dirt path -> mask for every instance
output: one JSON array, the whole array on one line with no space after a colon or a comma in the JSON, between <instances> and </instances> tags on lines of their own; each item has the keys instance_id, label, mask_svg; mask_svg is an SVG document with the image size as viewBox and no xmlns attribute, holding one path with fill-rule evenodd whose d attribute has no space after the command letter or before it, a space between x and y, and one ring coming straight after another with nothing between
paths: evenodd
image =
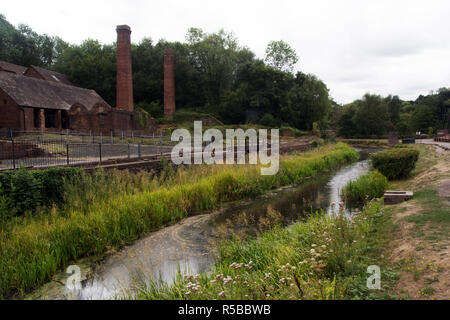
<instances>
[{"instance_id":1,"label":"dirt path","mask_svg":"<svg viewBox=\"0 0 450 320\"><path fill-rule=\"evenodd\" d=\"M416 146L422 150L421 157L413 179L396 183L395 190L412 190L416 193L413 200L400 204L387 207L393 213L394 230L393 237L386 251L393 265L399 274L399 280L394 290L395 294L400 298L413 299L450 299L450 190L450 152L437 151L433 146Z\"/></svg>"}]
</instances>

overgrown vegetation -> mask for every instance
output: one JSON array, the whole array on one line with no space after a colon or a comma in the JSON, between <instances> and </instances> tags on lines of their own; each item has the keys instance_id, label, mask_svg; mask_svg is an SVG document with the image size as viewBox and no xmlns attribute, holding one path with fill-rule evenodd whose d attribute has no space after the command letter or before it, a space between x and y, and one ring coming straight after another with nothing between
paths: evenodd
<instances>
[{"instance_id":1,"label":"overgrown vegetation","mask_svg":"<svg viewBox=\"0 0 450 320\"><path fill-rule=\"evenodd\" d=\"M360 213L349 219L340 211L333 215L317 213L303 221L287 227L277 226L256 238L248 239L236 239L222 242L219 249L219 257L212 272L196 275L178 276L172 285L163 284L150 281L150 286L142 284L136 295L137 299L212 299L241 300L292 299L361 299L381 297L381 294L370 292L367 286L367 267L374 264L382 266L383 277L385 286L393 276L389 269L384 267L384 262L380 255L380 250L383 246L389 219L385 216L380 202L370 202Z\"/></svg>"},{"instance_id":2,"label":"overgrown vegetation","mask_svg":"<svg viewBox=\"0 0 450 320\"><path fill-rule=\"evenodd\" d=\"M65 181L74 179L82 174L82 170L77 168L52 168L45 170L31 170L22 169L15 171L11 171L0 174L0 195L3 205L0 214L0 220L10 217L21 215L28 211L31 212L41 205L50 206L53 204L61 204L63 200L65 189L64 187Z\"/></svg>"},{"instance_id":3,"label":"overgrown vegetation","mask_svg":"<svg viewBox=\"0 0 450 320\"><path fill-rule=\"evenodd\" d=\"M379 171L390 180L407 177L415 167L417 162L419 158L420 151L416 149L407 147L400 148L395 148L388 150L382 151L371 155L371 159L373 167Z\"/></svg>"},{"instance_id":4,"label":"overgrown vegetation","mask_svg":"<svg viewBox=\"0 0 450 320\"><path fill-rule=\"evenodd\" d=\"M225 202L258 195L270 189L290 184L299 184L318 174L358 158L357 151L343 144L324 146L301 156L295 155L281 157L279 174L272 176L261 176L257 166L195 166L183 171L170 169L165 177L156 180L142 174L132 179L122 176L100 179L82 180L66 193L66 207L62 209L54 207L50 210L39 212L34 216L26 216L12 220L0 229L0 292L3 297L26 290L43 283L53 274L71 260L84 256L103 253L107 248L121 246L143 234L179 220L186 216L213 209ZM137 179L137 186L133 185L133 179ZM115 193L115 189L125 191Z\"/></svg>"},{"instance_id":5,"label":"overgrown vegetation","mask_svg":"<svg viewBox=\"0 0 450 320\"><path fill-rule=\"evenodd\" d=\"M363 203L380 197L383 195L389 183L387 178L377 170L376 170L362 176L355 181L351 181L342 189L344 200L349 201Z\"/></svg>"}]
</instances>

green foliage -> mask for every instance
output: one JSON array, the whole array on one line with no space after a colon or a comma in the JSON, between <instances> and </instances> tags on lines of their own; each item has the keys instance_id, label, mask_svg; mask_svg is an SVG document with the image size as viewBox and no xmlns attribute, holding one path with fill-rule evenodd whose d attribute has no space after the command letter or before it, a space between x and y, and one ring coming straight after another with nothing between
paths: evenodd
<instances>
[{"instance_id":1,"label":"green foliage","mask_svg":"<svg viewBox=\"0 0 450 320\"><path fill-rule=\"evenodd\" d=\"M21 24L16 28L8 22L4 16L0 13L0 60L25 66L35 65L38 66L50 67L59 57L62 52L67 48L68 44L58 37L52 37L45 34L43 35L39 35L26 25Z\"/></svg>"},{"instance_id":2,"label":"green foliage","mask_svg":"<svg viewBox=\"0 0 450 320\"><path fill-rule=\"evenodd\" d=\"M52 68L61 73L67 75L72 82L84 88L92 88L111 105L115 106L116 82L116 48L112 45L104 45L96 40L89 39L78 45L70 45L59 55L57 60Z\"/></svg>"},{"instance_id":3,"label":"green foliage","mask_svg":"<svg viewBox=\"0 0 450 320\"><path fill-rule=\"evenodd\" d=\"M369 201L373 199L381 197L384 193L388 186L388 179L378 171L376 170L362 176L354 181L350 181L342 190L344 198L348 201L352 201L361 203Z\"/></svg>"},{"instance_id":4,"label":"green foliage","mask_svg":"<svg viewBox=\"0 0 450 320\"><path fill-rule=\"evenodd\" d=\"M420 153L418 150L411 148L405 148L395 148L388 150L382 151L371 155L371 159L373 167L379 171L390 180L396 179L408 176L413 169L414 169L419 158Z\"/></svg>"},{"instance_id":5,"label":"green foliage","mask_svg":"<svg viewBox=\"0 0 450 320\"><path fill-rule=\"evenodd\" d=\"M328 128L328 118L331 112L331 103L327 87L323 82L313 75L299 72L296 75L293 87L288 91L286 101L280 111L282 120L291 125L302 130L312 131L313 123L317 122L322 129Z\"/></svg>"},{"instance_id":6,"label":"green foliage","mask_svg":"<svg viewBox=\"0 0 450 320\"><path fill-rule=\"evenodd\" d=\"M271 114L267 113L260 119L259 123L261 124L261 125L273 128L279 127L280 123L279 121L274 118Z\"/></svg>"},{"instance_id":7,"label":"green foliage","mask_svg":"<svg viewBox=\"0 0 450 320\"><path fill-rule=\"evenodd\" d=\"M318 137L320 137L320 130L319 125L316 121L315 123L314 121L312 129L312 133Z\"/></svg>"},{"instance_id":8,"label":"green foliage","mask_svg":"<svg viewBox=\"0 0 450 320\"><path fill-rule=\"evenodd\" d=\"M138 114L138 122L139 126L141 129L145 129L149 128L149 120L150 116L149 115L145 110L141 109Z\"/></svg>"},{"instance_id":9,"label":"green foliage","mask_svg":"<svg viewBox=\"0 0 450 320\"><path fill-rule=\"evenodd\" d=\"M295 64L298 62L298 57L295 51L291 48L289 44L281 40L279 41L270 41L266 49L266 53L265 58L266 63L276 69L276 70L292 72Z\"/></svg>"},{"instance_id":10,"label":"green foliage","mask_svg":"<svg viewBox=\"0 0 450 320\"><path fill-rule=\"evenodd\" d=\"M15 215L20 216L28 211L32 212L41 205L50 205L54 203L61 203L64 198L64 181L75 177L80 174L81 169L71 168L52 168L45 170L39 170L33 171L22 169L8 172L0 174L0 203L0 207L9 213L4 215L10 217Z\"/></svg>"},{"instance_id":11,"label":"green foliage","mask_svg":"<svg viewBox=\"0 0 450 320\"><path fill-rule=\"evenodd\" d=\"M426 96L420 96L414 101L402 101L396 96L389 96L384 98L374 95L366 94L362 100L357 100L343 107L334 107L338 118L336 125L338 134L345 137L358 137L365 138L385 136L389 130L396 130L401 136L408 137L414 136L415 132L430 133L442 128L448 128L450 125L450 90L446 88L442 88L437 91Z\"/></svg>"},{"instance_id":12,"label":"green foliage","mask_svg":"<svg viewBox=\"0 0 450 320\"><path fill-rule=\"evenodd\" d=\"M21 215L28 211L32 211L41 204L42 198L41 194L42 188L42 182L37 179L33 173L24 169L20 169L11 173L3 173L0 177L2 181L4 196L9 199L10 207L8 208L11 213L10 215Z\"/></svg>"},{"instance_id":13,"label":"green foliage","mask_svg":"<svg viewBox=\"0 0 450 320\"><path fill-rule=\"evenodd\" d=\"M29 171L40 183L42 187L41 190L41 198L44 205L60 204L64 201L65 193L65 184L70 182L77 178L81 175L83 171L81 168L76 168L56 167L54 168L50 168L45 170Z\"/></svg>"},{"instance_id":14,"label":"green foliage","mask_svg":"<svg viewBox=\"0 0 450 320\"><path fill-rule=\"evenodd\" d=\"M10 201L4 194L4 190L2 186L2 184L0 181L0 224L1 226L2 222L7 220L12 217L12 213L10 209L11 205L10 206Z\"/></svg>"},{"instance_id":15,"label":"green foliage","mask_svg":"<svg viewBox=\"0 0 450 320\"><path fill-rule=\"evenodd\" d=\"M354 101L353 103L345 107L344 113L338 122L339 129L338 130L338 134L342 136L358 136L362 137L379 136L386 134L389 123L389 119L387 111L388 109L386 101L380 96L376 95L366 94L362 99Z\"/></svg>"}]
</instances>

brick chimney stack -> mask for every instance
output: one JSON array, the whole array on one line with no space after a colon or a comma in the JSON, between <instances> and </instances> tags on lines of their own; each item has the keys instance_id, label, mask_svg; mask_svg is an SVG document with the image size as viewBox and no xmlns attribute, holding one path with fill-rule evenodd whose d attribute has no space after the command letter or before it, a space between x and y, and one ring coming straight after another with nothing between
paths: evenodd
<instances>
[{"instance_id":1,"label":"brick chimney stack","mask_svg":"<svg viewBox=\"0 0 450 320\"><path fill-rule=\"evenodd\" d=\"M164 117L168 118L172 118L174 114L175 110L175 90L174 67L174 56L173 49L167 47L164 51Z\"/></svg>"},{"instance_id":2,"label":"brick chimney stack","mask_svg":"<svg viewBox=\"0 0 450 320\"><path fill-rule=\"evenodd\" d=\"M116 90L116 108L133 112L133 92L132 73L131 50L131 43L130 39L131 31L130 27L126 25L120 25L116 27L117 35L117 67Z\"/></svg>"}]
</instances>

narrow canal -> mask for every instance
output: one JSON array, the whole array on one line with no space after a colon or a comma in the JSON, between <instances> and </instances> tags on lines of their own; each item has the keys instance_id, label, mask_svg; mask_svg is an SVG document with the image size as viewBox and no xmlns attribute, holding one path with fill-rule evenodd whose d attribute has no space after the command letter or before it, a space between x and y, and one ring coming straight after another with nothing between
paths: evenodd
<instances>
[{"instance_id":1,"label":"narrow canal","mask_svg":"<svg viewBox=\"0 0 450 320\"><path fill-rule=\"evenodd\" d=\"M333 210L331 204L342 202L341 191L348 181L356 179L369 171L368 154L377 150L357 149L362 154L359 161L341 168L336 171L317 177L312 181L299 187L287 187L276 190L250 201L240 202L227 205L220 210L213 213L189 217L174 225L149 234L117 252L108 255L103 259L83 259L75 263L81 269L81 290L70 291L64 286L70 274L60 273L50 282L28 296L27 299L109 299L121 296L125 291L130 292L137 280L144 281L149 277L169 283L173 280L179 270L183 273L193 274L208 271L214 263L216 252L215 245L220 237L234 233L253 233L273 217L270 213L279 212L283 223L287 225L299 220L318 209L329 213ZM346 208L347 214L351 213L352 208Z\"/></svg>"}]
</instances>

